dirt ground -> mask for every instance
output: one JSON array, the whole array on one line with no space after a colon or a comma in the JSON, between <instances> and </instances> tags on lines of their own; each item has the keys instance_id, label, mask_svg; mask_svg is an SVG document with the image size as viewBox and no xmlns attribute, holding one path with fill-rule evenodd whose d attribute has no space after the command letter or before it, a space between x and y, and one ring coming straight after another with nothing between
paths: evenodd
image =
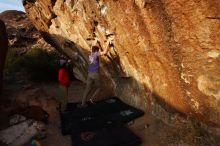
<instances>
[{"instance_id":1,"label":"dirt ground","mask_svg":"<svg viewBox=\"0 0 220 146\"><path fill-rule=\"evenodd\" d=\"M46 126L46 138L42 142L42 146L71 146L71 140L70 136L64 136L61 134L60 125L59 115L56 109L57 105L56 99L59 98L58 84L54 82L46 83L32 83L24 81L10 82L6 82L3 90L3 94L1 98L1 102L0 127L2 129L6 128L8 124L7 112L14 107L18 105L24 106L27 105L39 105L50 114L49 122ZM205 131L201 128L195 128L193 124L185 123L180 123L180 122L173 126L168 125L156 118L150 114L146 113L143 117L137 119L131 122L127 125L132 131L142 139L142 146L219 146L220 144L219 137L219 133L211 134ZM81 99L85 85L77 80L74 80L71 85L69 91L69 102L77 102Z\"/></svg>"}]
</instances>

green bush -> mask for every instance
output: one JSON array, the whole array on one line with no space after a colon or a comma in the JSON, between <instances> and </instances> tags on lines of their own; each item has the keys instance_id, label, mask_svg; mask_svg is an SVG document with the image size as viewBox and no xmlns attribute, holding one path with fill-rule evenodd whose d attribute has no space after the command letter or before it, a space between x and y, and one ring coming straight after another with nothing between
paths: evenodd
<instances>
[{"instance_id":1,"label":"green bush","mask_svg":"<svg viewBox=\"0 0 220 146\"><path fill-rule=\"evenodd\" d=\"M16 71L20 70L20 68L18 64L19 64L22 58L22 56L17 55L16 50L13 48L9 48L8 53L7 51L7 56L5 64L5 68L8 73L10 74Z\"/></svg>"},{"instance_id":2,"label":"green bush","mask_svg":"<svg viewBox=\"0 0 220 146\"><path fill-rule=\"evenodd\" d=\"M27 72L31 79L35 81L46 81L57 80L57 73L59 66L58 61L60 58L60 54L54 51L49 52L45 50L37 48L36 49L32 49L25 54L21 55L17 55L16 51L11 49L9 51L7 57L6 64L6 68L9 74L12 74L18 72Z\"/></svg>"}]
</instances>

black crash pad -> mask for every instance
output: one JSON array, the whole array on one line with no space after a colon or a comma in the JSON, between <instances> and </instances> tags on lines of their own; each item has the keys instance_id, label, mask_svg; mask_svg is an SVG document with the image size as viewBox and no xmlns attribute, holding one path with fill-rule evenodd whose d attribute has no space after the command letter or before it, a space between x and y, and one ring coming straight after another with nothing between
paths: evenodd
<instances>
[{"instance_id":1,"label":"black crash pad","mask_svg":"<svg viewBox=\"0 0 220 146\"><path fill-rule=\"evenodd\" d=\"M85 133L85 131L80 134L74 135L72 135L72 146L137 146L141 144L141 140L131 131L128 128L124 127L107 127L109 128L104 128L96 131L92 131L93 135L89 140L85 140L82 136L82 133Z\"/></svg>"},{"instance_id":2,"label":"black crash pad","mask_svg":"<svg viewBox=\"0 0 220 146\"><path fill-rule=\"evenodd\" d=\"M113 97L108 99L100 101L95 104L91 104L89 105L85 108L79 108L77 105L80 103L71 103L67 105L67 111L60 113L61 121L62 134L67 135L65 134L79 133L80 131L87 130L96 130L104 128L102 127L106 127L122 125L139 117L143 115L145 113L144 112L127 104L126 104L116 97Z\"/></svg>"}]
</instances>

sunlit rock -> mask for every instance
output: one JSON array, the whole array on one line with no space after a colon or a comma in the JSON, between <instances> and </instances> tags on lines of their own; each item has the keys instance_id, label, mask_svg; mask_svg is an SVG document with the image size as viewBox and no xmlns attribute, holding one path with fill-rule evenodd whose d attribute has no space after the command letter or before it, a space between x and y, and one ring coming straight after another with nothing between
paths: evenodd
<instances>
[{"instance_id":1,"label":"sunlit rock","mask_svg":"<svg viewBox=\"0 0 220 146\"><path fill-rule=\"evenodd\" d=\"M154 110L158 107L171 111L174 109L189 116L195 116L202 120L213 124L220 125L220 103L219 98L220 88L219 84L220 68L219 57L220 39L219 35L220 17L219 0L202 0L198 1L190 0L161 0L114 0L110 1L104 0L45 0L23 0L23 4L29 18L40 32L41 31L45 39L57 49L63 52L72 59L72 62L75 66L75 71L81 80L85 81L87 74L87 68L88 54L92 45L97 45L103 50L106 46L106 41L111 39L113 46L107 56L101 58L101 73L103 80L103 93L108 94L113 94L121 97L124 101L151 112L161 118L164 110Z\"/></svg>"}]
</instances>

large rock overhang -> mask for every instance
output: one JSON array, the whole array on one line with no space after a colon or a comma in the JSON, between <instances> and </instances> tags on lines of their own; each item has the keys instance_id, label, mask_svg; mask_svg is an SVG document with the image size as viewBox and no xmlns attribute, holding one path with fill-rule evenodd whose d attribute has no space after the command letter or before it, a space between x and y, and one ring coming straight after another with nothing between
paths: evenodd
<instances>
[{"instance_id":1,"label":"large rock overhang","mask_svg":"<svg viewBox=\"0 0 220 146\"><path fill-rule=\"evenodd\" d=\"M87 73L87 56L90 51L91 45L98 44L103 50L106 46L106 40L112 40L113 46L106 57L102 57L101 70L103 85L106 94L113 94L119 96L129 103L148 111L153 111L156 103L160 103L166 109L173 109L188 116L194 116L206 122L216 125L220 125L220 66L219 62L220 46L219 28L220 24L219 18L220 11L219 4L219 0L202 0L198 1L190 0L153 0L114 0L112 1L104 0L22 0L28 16L38 30L42 32L47 40L56 48L64 53L73 60L75 67L75 73L80 80L85 81Z\"/></svg>"}]
</instances>

